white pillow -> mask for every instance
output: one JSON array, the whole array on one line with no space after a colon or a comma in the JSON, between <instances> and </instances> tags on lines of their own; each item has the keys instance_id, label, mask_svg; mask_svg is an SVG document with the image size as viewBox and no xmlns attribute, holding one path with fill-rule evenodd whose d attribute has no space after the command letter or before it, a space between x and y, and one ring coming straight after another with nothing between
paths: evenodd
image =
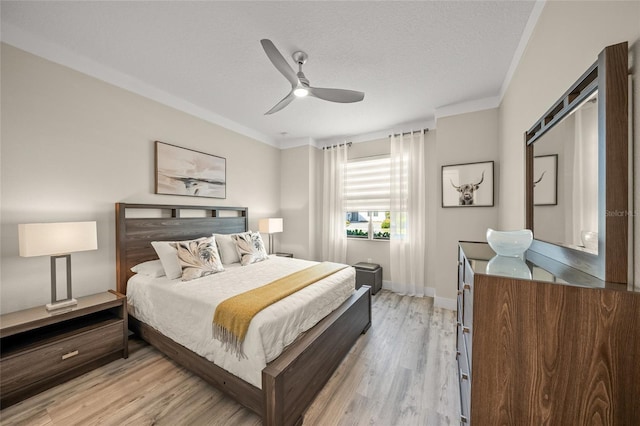
<instances>
[{"instance_id":1,"label":"white pillow","mask_svg":"<svg viewBox=\"0 0 640 426\"><path fill-rule=\"evenodd\" d=\"M180 278L182 275L182 268L179 261L177 251L175 247L170 245L174 242L166 241L155 241L151 243L157 254L163 267L166 276L170 279Z\"/></svg>"},{"instance_id":2,"label":"white pillow","mask_svg":"<svg viewBox=\"0 0 640 426\"><path fill-rule=\"evenodd\" d=\"M249 233L232 235L232 239L235 241L237 250L240 257L241 266L244 266L261 261L267 260L268 258L261 236L259 232Z\"/></svg>"},{"instance_id":3,"label":"white pillow","mask_svg":"<svg viewBox=\"0 0 640 426\"><path fill-rule=\"evenodd\" d=\"M136 265L131 268L131 271L135 273L152 277L156 278L160 277L165 276L165 272L162 264L160 260L153 260L151 261L147 261Z\"/></svg>"},{"instance_id":4,"label":"white pillow","mask_svg":"<svg viewBox=\"0 0 640 426\"><path fill-rule=\"evenodd\" d=\"M247 232L234 234L213 234L214 238L215 237L222 263L225 265L235 263L239 263L241 259L236 247L236 244L232 238L232 235L240 235L250 233L250 231Z\"/></svg>"}]
</instances>

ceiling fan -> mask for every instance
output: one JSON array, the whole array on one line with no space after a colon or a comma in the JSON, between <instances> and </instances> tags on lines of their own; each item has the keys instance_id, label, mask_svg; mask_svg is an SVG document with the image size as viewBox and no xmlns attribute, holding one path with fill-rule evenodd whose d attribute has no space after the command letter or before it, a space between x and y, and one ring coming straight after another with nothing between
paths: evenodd
<instances>
[{"instance_id":1,"label":"ceiling fan","mask_svg":"<svg viewBox=\"0 0 640 426\"><path fill-rule=\"evenodd\" d=\"M328 101L342 103L350 103L362 101L365 97L363 92L341 89L311 87L308 80L302 71L302 65L307 62L308 56L305 52L297 51L292 54L292 59L299 65L297 74L290 66L272 42L267 39L262 39L261 42L263 48L268 57L277 69L285 76L292 86L291 92L264 115L272 114L282 109L290 103L297 97L311 96Z\"/></svg>"}]
</instances>

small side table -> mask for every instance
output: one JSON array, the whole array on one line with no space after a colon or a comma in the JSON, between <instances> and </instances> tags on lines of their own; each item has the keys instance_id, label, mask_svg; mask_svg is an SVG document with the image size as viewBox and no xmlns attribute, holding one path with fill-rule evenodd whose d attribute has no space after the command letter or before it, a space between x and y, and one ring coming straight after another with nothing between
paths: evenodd
<instances>
[{"instance_id":1,"label":"small side table","mask_svg":"<svg viewBox=\"0 0 640 426\"><path fill-rule=\"evenodd\" d=\"M371 287L371 294L374 295L382 288L382 268L380 265L371 263L361 262L354 265L356 272L356 289L360 288L363 284Z\"/></svg>"},{"instance_id":2,"label":"small side table","mask_svg":"<svg viewBox=\"0 0 640 426\"><path fill-rule=\"evenodd\" d=\"M288 253L278 252L277 251L276 256L283 257L292 258L294 257L292 253Z\"/></svg>"}]
</instances>

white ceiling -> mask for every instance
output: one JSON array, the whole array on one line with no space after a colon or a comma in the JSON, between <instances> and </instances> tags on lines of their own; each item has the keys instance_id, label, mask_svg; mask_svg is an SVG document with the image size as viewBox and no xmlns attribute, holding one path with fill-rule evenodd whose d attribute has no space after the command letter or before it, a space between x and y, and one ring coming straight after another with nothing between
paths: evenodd
<instances>
[{"instance_id":1,"label":"white ceiling","mask_svg":"<svg viewBox=\"0 0 640 426\"><path fill-rule=\"evenodd\" d=\"M517 61L538 14L535 1L345 1L163 1L159 2L99 1L70 2L54 1L1 1L2 41L168 104L276 146L287 146L302 140L321 144L377 132L404 131L433 124L435 114L455 104L497 102L504 84ZM332 103L313 98L297 99L283 110L272 115L263 115L290 91L290 84L271 64L258 41L263 38L271 39L288 61L292 52L303 49L310 57L303 69L312 86L350 89L366 92L364 101L351 104Z\"/></svg>"}]
</instances>

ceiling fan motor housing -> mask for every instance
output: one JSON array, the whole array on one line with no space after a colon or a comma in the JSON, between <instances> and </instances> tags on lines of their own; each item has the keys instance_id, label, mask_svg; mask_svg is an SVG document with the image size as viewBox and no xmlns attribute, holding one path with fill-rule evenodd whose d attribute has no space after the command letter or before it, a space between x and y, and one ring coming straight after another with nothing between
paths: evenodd
<instances>
[{"instance_id":1,"label":"ceiling fan motor housing","mask_svg":"<svg viewBox=\"0 0 640 426\"><path fill-rule=\"evenodd\" d=\"M297 51L292 54L292 56L293 60L299 65L305 64L308 58L308 56L305 52L301 51Z\"/></svg>"}]
</instances>

